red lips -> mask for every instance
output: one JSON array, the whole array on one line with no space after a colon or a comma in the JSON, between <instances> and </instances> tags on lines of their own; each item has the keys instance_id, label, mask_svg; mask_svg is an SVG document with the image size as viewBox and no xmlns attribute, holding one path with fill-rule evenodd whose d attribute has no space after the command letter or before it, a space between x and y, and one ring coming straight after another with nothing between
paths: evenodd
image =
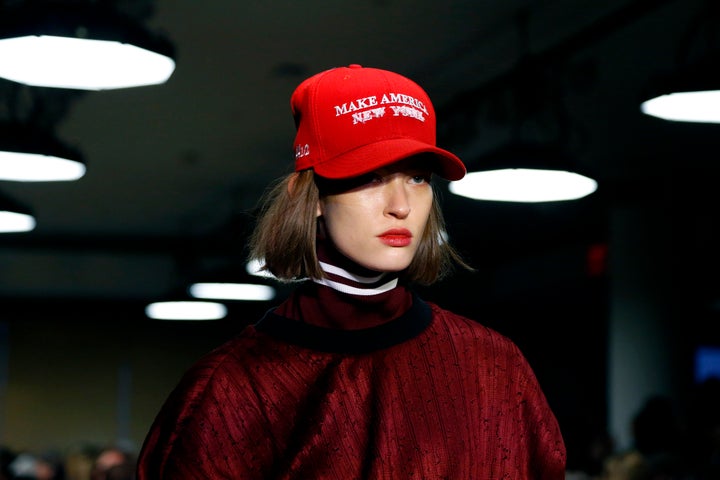
<instances>
[{"instance_id":1,"label":"red lips","mask_svg":"<svg viewBox=\"0 0 720 480\"><path fill-rule=\"evenodd\" d=\"M397 228L388 230L377 236L384 244L394 247L402 247L406 246L410 244L412 240L412 234L409 230L402 228Z\"/></svg>"}]
</instances>

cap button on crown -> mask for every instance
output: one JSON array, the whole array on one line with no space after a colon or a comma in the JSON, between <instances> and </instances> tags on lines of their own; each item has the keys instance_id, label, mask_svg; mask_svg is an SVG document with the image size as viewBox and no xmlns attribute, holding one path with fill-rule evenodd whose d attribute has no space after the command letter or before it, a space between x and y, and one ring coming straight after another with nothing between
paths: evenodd
<instances>
[{"instance_id":1,"label":"cap button on crown","mask_svg":"<svg viewBox=\"0 0 720 480\"><path fill-rule=\"evenodd\" d=\"M347 67L350 68L362 68L362 66L358 64L351 64Z\"/></svg>"}]
</instances>

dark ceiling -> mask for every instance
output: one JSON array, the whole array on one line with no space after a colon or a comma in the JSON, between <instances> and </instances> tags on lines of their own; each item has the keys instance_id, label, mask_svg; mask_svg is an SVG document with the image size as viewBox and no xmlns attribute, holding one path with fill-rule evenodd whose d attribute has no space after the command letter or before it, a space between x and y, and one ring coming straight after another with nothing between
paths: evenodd
<instances>
[{"instance_id":1,"label":"dark ceiling","mask_svg":"<svg viewBox=\"0 0 720 480\"><path fill-rule=\"evenodd\" d=\"M451 299L461 284L487 305L522 293L528 297L569 292L595 277L608 278L603 252L619 234L613 231L613 215L626 208L641 208L664 218L674 246L665 260L699 302L711 302L720 282L687 279L719 263L715 249L720 237L715 184L720 168L711 150L718 136L714 126L671 123L641 115L637 103L652 80L709 43L704 30L718 27L709 13L712 2L685 0L579 2L575 0L467 0L404 2L395 0L280 2L162 0L156 3L128 0L116 4L174 42L178 69L165 85L109 91L83 92L25 87L7 82L0 83L0 113L8 117L37 106L60 138L81 150L87 161L87 175L75 182L41 183L2 182L0 190L32 208L39 224L33 232L0 236L0 298L17 302L66 301L147 302L172 294L203 272L222 266L240 267L253 207L266 184L292 168L293 125L288 105L291 92L304 77L330 67L355 63L394 70L413 78L427 89L439 113L439 144L457 153L471 169L483 166L482 156L512 141L553 142L565 151L574 168L590 173L599 181L599 191L579 201L529 204L472 201L455 197L440 184L450 236L479 273L445 281L436 295Z\"/></svg>"}]
</instances>

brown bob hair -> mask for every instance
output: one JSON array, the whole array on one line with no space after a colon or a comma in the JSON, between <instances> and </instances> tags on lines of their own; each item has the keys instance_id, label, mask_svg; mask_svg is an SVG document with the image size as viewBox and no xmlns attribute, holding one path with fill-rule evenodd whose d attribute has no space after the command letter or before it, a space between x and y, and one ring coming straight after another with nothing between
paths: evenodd
<instances>
[{"instance_id":1,"label":"brown bob hair","mask_svg":"<svg viewBox=\"0 0 720 480\"><path fill-rule=\"evenodd\" d=\"M312 170L304 170L282 177L269 187L260 201L257 222L249 240L249 258L264 263L263 270L268 271L280 281L289 282L310 278L320 279L326 277L317 259L316 244L318 229L317 204L321 197L318 179ZM447 275L456 263L469 270L474 270L464 262L458 253L447 241L444 221L436 195L433 195L433 202L428 222L420 240L419 247L411 263L400 276L405 280L428 286Z\"/></svg>"}]
</instances>

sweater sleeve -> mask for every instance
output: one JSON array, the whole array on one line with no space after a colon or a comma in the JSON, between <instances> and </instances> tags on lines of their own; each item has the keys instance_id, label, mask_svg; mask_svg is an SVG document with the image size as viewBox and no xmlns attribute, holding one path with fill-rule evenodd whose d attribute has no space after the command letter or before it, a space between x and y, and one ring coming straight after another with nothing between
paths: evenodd
<instances>
[{"instance_id":1,"label":"sweater sleeve","mask_svg":"<svg viewBox=\"0 0 720 480\"><path fill-rule=\"evenodd\" d=\"M468 369L474 375L467 375L462 372L452 381L460 385L463 378L480 385L480 395L475 399L469 398L467 404L479 405L477 417L472 415L473 410L468 409L467 416L477 422L475 435L482 439L477 442L483 446L476 455L487 468L488 478L515 478L529 480L565 480L566 449L556 417L551 409L533 369L520 349L511 339L500 333L465 317L459 316L434 306L435 313L446 319L451 338L459 339L455 345L462 345L464 355L455 355L458 360L470 356ZM446 375L450 376L453 370L446 370Z\"/></svg>"},{"instance_id":2,"label":"sweater sleeve","mask_svg":"<svg viewBox=\"0 0 720 480\"><path fill-rule=\"evenodd\" d=\"M213 434L216 422L221 421L212 405L223 401L214 397L212 381L215 374L225 357L221 352L213 352L189 369L169 396L152 424L141 449L138 461L137 480L209 480L230 478L223 467L223 462L214 455L212 451L218 451L207 440L207 436Z\"/></svg>"},{"instance_id":3,"label":"sweater sleeve","mask_svg":"<svg viewBox=\"0 0 720 480\"><path fill-rule=\"evenodd\" d=\"M564 480L565 476L566 456L566 450L557 420L551 409L535 375L527 361L518 350L517 352L521 374L518 392L520 417L525 426L529 456L528 477L539 480Z\"/></svg>"}]
</instances>

